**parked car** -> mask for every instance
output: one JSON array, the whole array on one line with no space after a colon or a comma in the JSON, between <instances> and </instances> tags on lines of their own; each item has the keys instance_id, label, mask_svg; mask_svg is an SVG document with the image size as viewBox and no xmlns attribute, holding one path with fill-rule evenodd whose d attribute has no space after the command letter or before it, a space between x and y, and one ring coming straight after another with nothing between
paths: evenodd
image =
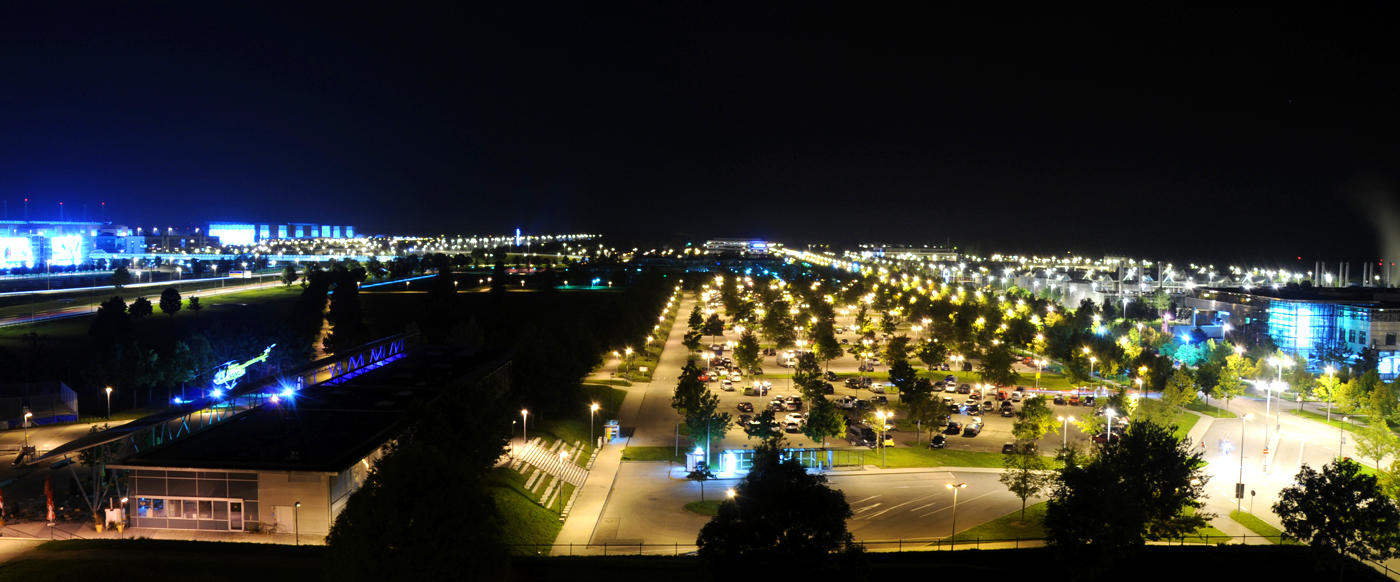
<instances>
[{"instance_id":1,"label":"parked car","mask_svg":"<svg viewBox=\"0 0 1400 582\"><path fill-rule=\"evenodd\" d=\"M1005 407L1001 409L1000 414L1003 417L1014 417L1015 413L1014 409L1009 407Z\"/></svg>"},{"instance_id":2,"label":"parked car","mask_svg":"<svg viewBox=\"0 0 1400 582\"><path fill-rule=\"evenodd\" d=\"M1015 443L1005 443L1002 448L1002 454L1011 454L1016 452L1016 447Z\"/></svg>"},{"instance_id":3,"label":"parked car","mask_svg":"<svg viewBox=\"0 0 1400 582\"><path fill-rule=\"evenodd\" d=\"M967 383L964 383L959 385L957 389L957 393L962 394L969 394L973 391L971 385Z\"/></svg>"},{"instance_id":4,"label":"parked car","mask_svg":"<svg viewBox=\"0 0 1400 582\"><path fill-rule=\"evenodd\" d=\"M721 389L724 391L734 391L735 389L731 380L724 380L721 385Z\"/></svg>"},{"instance_id":5,"label":"parked car","mask_svg":"<svg viewBox=\"0 0 1400 582\"><path fill-rule=\"evenodd\" d=\"M972 363L968 361L964 361L961 367L963 372L970 372L974 369Z\"/></svg>"},{"instance_id":6,"label":"parked car","mask_svg":"<svg viewBox=\"0 0 1400 582\"><path fill-rule=\"evenodd\" d=\"M963 423L955 421L950 421L943 432L943 434L952 435L956 435L963 431Z\"/></svg>"},{"instance_id":7,"label":"parked car","mask_svg":"<svg viewBox=\"0 0 1400 582\"><path fill-rule=\"evenodd\" d=\"M853 396L845 396L835 401L835 405L839 408L846 409L854 409L857 398Z\"/></svg>"},{"instance_id":8,"label":"parked car","mask_svg":"<svg viewBox=\"0 0 1400 582\"><path fill-rule=\"evenodd\" d=\"M1082 406L1093 406L1097 399L1093 396L1084 396L1081 401Z\"/></svg>"},{"instance_id":9,"label":"parked car","mask_svg":"<svg viewBox=\"0 0 1400 582\"><path fill-rule=\"evenodd\" d=\"M996 398L1000 401L1004 401L1008 399L1009 395L1007 391L1003 389L998 389L996 393Z\"/></svg>"},{"instance_id":10,"label":"parked car","mask_svg":"<svg viewBox=\"0 0 1400 582\"><path fill-rule=\"evenodd\" d=\"M830 381L835 381L839 378L836 373L829 371L825 371L824 376L825 380Z\"/></svg>"},{"instance_id":11,"label":"parked car","mask_svg":"<svg viewBox=\"0 0 1400 582\"><path fill-rule=\"evenodd\" d=\"M1053 399L1053 404L1058 405L1066 405L1066 400L1064 396L1060 394L1056 394Z\"/></svg>"},{"instance_id":12,"label":"parked car","mask_svg":"<svg viewBox=\"0 0 1400 582\"><path fill-rule=\"evenodd\" d=\"M752 422L754 416L747 414L740 414L739 417L739 421L741 425L746 425Z\"/></svg>"},{"instance_id":13,"label":"parked car","mask_svg":"<svg viewBox=\"0 0 1400 582\"><path fill-rule=\"evenodd\" d=\"M877 441L877 436L872 428L867 425L860 423L855 423L848 426L847 439L855 446L866 446L871 448L875 448Z\"/></svg>"},{"instance_id":14,"label":"parked car","mask_svg":"<svg viewBox=\"0 0 1400 582\"><path fill-rule=\"evenodd\" d=\"M937 434L939 435L935 435L928 445L928 448L932 449L936 449L945 448L947 443L946 437L942 434Z\"/></svg>"},{"instance_id":15,"label":"parked car","mask_svg":"<svg viewBox=\"0 0 1400 582\"><path fill-rule=\"evenodd\" d=\"M958 389L955 383L949 383L945 385L944 390L945 393L956 393Z\"/></svg>"},{"instance_id":16,"label":"parked car","mask_svg":"<svg viewBox=\"0 0 1400 582\"><path fill-rule=\"evenodd\" d=\"M980 406L973 405L966 407L966 414L973 416L978 416L982 415L982 410Z\"/></svg>"},{"instance_id":17,"label":"parked car","mask_svg":"<svg viewBox=\"0 0 1400 582\"><path fill-rule=\"evenodd\" d=\"M1017 390L1010 393L1010 398L1012 402L1021 402L1025 394L1019 390Z\"/></svg>"},{"instance_id":18,"label":"parked car","mask_svg":"<svg viewBox=\"0 0 1400 582\"><path fill-rule=\"evenodd\" d=\"M793 422L788 422L784 424L784 428L785 432L790 433L795 433L800 432L800 424Z\"/></svg>"},{"instance_id":19,"label":"parked car","mask_svg":"<svg viewBox=\"0 0 1400 582\"><path fill-rule=\"evenodd\" d=\"M962 433L964 437L975 437L979 435L983 427L982 423L978 422L969 425L965 427Z\"/></svg>"},{"instance_id":20,"label":"parked car","mask_svg":"<svg viewBox=\"0 0 1400 582\"><path fill-rule=\"evenodd\" d=\"M942 371L950 371L950 365L946 362L939 365L939 370Z\"/></svg>"},{"instance_id":21,"label":"parked car","mask_svg":"<svg viewBox=\"0 0 1400 582\"><path fill-rule=\"evenodd\" d=\"M757 386L746 386L743 391L743 396L757 396L761 395L761 389Z\"/></svg>"},{"instance_id":22,"label":"parked car","mask_svg":"<svg viewBox=\"0 0 1400 582\"><path fill-rule=\"evenodd\" d=\"M829 382L824 384L823 390L823 394L828 395L834 395L835 387Z\"/></svg>"},{"instance_id":23,"label":"parked car","mask_svg":"<svg viewBox=\"0 0 1400 582\"><path fill-rule=\"evenodd\" d=\"M872 403L879 405L888 405L888 400L886 396L881 395L879 396L874 396L868 400Z\"/></svg>"},{"instance_id":24,"label":"parked car","mask_svg":"<svg viewBox=\"0 0 1400 582\"><path fill-rule=\"evenodd\" d=\"M986 412L990 412L994 410L995 406L993 402L989 400L982 402L982 409Z\"/></svg>"},{"instance_id":25,"label":"parked car","mask_svg":"<svg viewBox=\"0 0 1400 582\"><path fill-rule=\"evenodd\" d=\"M872 384L870 387L870 391L877 394L885 394L885 386L882 384Z\"/></svg>"},{"instance_id":26,"label":"parked car","mask_svg":"<svg viewBox=\"0 0 1400 582\"><path fill-rule=\"evenodd\" d=\"M737 406L737 408L740 412L749 413L754 412L754 406L749 402L740 402Z\"/></svg>"}]
</instances>

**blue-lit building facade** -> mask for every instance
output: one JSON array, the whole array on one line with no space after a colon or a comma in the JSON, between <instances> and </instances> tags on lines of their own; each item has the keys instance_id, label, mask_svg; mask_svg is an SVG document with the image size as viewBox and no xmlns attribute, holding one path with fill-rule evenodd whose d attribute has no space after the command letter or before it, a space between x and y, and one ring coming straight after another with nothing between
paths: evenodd
<instances>
[{"instance_id":1,"label":"blue-lit building facade","mask_svg":"<svg viewBox=\"0 0 1400 582\"><path fill-rule=\"evenodd\" d=\"M47 265L52 266L75 266L84 263L93 249L93 239L103 230L111 227L106 223L82 221L47 221L3 220L0 224L0 269L31 268Z\"/></svg>"},{"instance_id":2,"label":"blue-lit building facade","mask_svg":"<svg viewBox=\"0 0 1400 582\"><path fill-rule=\"evenodd\" d=\"M1393 380L1400 375L1400 291L1384 288L1329 288L1305 290L1264 288L1251 290L1233 289L1203 289L1194 297L1186 297L1185 305L1211 320L1229 324L1239 333L1260 336L1267 335L1283 352L1304 357L1311 362L1319 361L1320 351L1356 354L1366 349L1375 350L1379 358L1379 371L1383 378Z\"/></svg>"},{"instance_id":3,"label":"blue-lit building facade","mask_svg":"<svg viewBox=\"0 0 1400 582\"><path fill-rule=\"evenodd\" d=\"M210 222L209 227L209 235L218 237L223 245L254 245L261 241L281 239L312 239L319 238L342 239L356 238L354 225L329 225L314 223L260 223Z\"/></svg>"}]
</instances>

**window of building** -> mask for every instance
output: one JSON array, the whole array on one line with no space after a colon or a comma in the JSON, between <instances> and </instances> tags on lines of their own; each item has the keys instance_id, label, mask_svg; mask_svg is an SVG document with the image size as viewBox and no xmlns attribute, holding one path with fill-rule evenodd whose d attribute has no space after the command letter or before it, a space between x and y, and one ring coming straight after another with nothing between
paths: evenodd
<instances>
[{"instance_id":1,"label":"window of building","mask_svg":"<svg viewBox=\"0 0 1400 582\"><path fill-rule=\"evenodd\" d=\"M1385 337L1385 346L1395 346L1397 343L1397 333L1387 333Z\"/></svg>"},{"instance_id":2,"label":"window of building","mask_svg":"<svg viewBox=\"0 0 1400 582\"><path fill-rule=\"evenodd\" d=\"M1348 330L1348 341L1352 343L1356 343L1356 334L1355 330Z\"/></svg>"},{"instance_id":3,"label":"window of building","mask_svg":"<svg viewBox=\"0 0 1400 582\"><path fill-rule=\"evenodd\" d=\"M1358 343L1363 344L1363 345L1367 343L1367 331L1358 331Z\"/></svg>"}]
</instances>

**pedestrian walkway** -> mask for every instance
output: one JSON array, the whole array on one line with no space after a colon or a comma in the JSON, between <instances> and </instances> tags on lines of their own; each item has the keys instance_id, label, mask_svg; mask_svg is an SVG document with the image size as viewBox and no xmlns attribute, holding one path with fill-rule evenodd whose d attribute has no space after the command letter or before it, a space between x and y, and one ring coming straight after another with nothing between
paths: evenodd
<instances>
[{"instance_id":1,"label":"pedestrian walkway","mask_svg":"<svg viewBox=\"0 0 1400 582\"><path fill-rule=\"evenodd\" d=\"M576 492L573 505L555 542L556 547L573 545L575 555L601 554L604 550L589 547L613 489L621 464L624 449L634 437L639 415L650 385L644 383L620 388L628 392L619 408L617 420L623 429L625 440L607 443L595 452L596 460L586 479ZM672 325L670 334L664 344L663 355L669 347L681 345L687 330L686 325ZM607 372L601 371L591 377L602 380L609 379ZM688 313L683 305L678 312L683 316Z\"/></svg>"},{"instance_id":2,"label":"pedestrian walkway","mask_svg":"<svg viewBox=\"0 0 1400 582\"><path fill-rule=\"evenodd\" d=\"M209 531L139 528L126 528L124 532L109 530L95 532L91 522L58 522L53 525L40 521L16 523L8 520L6 526L0 529L0 540L34 540L101 539L143 538L177 540L283 544L325 545L324 535L303 533L298 537L292 533L262 533L227 531Z\"/></svg>"}]
</instances>

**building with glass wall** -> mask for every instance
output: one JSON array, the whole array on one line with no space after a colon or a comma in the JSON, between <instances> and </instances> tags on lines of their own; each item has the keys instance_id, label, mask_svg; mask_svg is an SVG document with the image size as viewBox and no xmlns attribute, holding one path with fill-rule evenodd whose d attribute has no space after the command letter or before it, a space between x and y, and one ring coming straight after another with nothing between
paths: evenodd
<instances>
[{"instance_id":1,"label":"building with glass wall","mask_svg":"<svg viewBox=\"0 0 1400 582\"><path fill-rule=\"evenodd\" d=\"M1230 288L1200 289L1196 295L1185 297L1184 305L1210 321L1229 324L1236 333L1267 336L1286 353L1301 356L1314 363L1321 362L1323 354L1358 354L1365 350L1374 350L1379 361L1379 371L1384 378L1393 379L1400 375L1400 348L1396 341L1400 331L1400 291L1389 288L1354 287L1348 288L1281 288L1265 287L1252 289Z\"/></svg>"}]
</instances>

